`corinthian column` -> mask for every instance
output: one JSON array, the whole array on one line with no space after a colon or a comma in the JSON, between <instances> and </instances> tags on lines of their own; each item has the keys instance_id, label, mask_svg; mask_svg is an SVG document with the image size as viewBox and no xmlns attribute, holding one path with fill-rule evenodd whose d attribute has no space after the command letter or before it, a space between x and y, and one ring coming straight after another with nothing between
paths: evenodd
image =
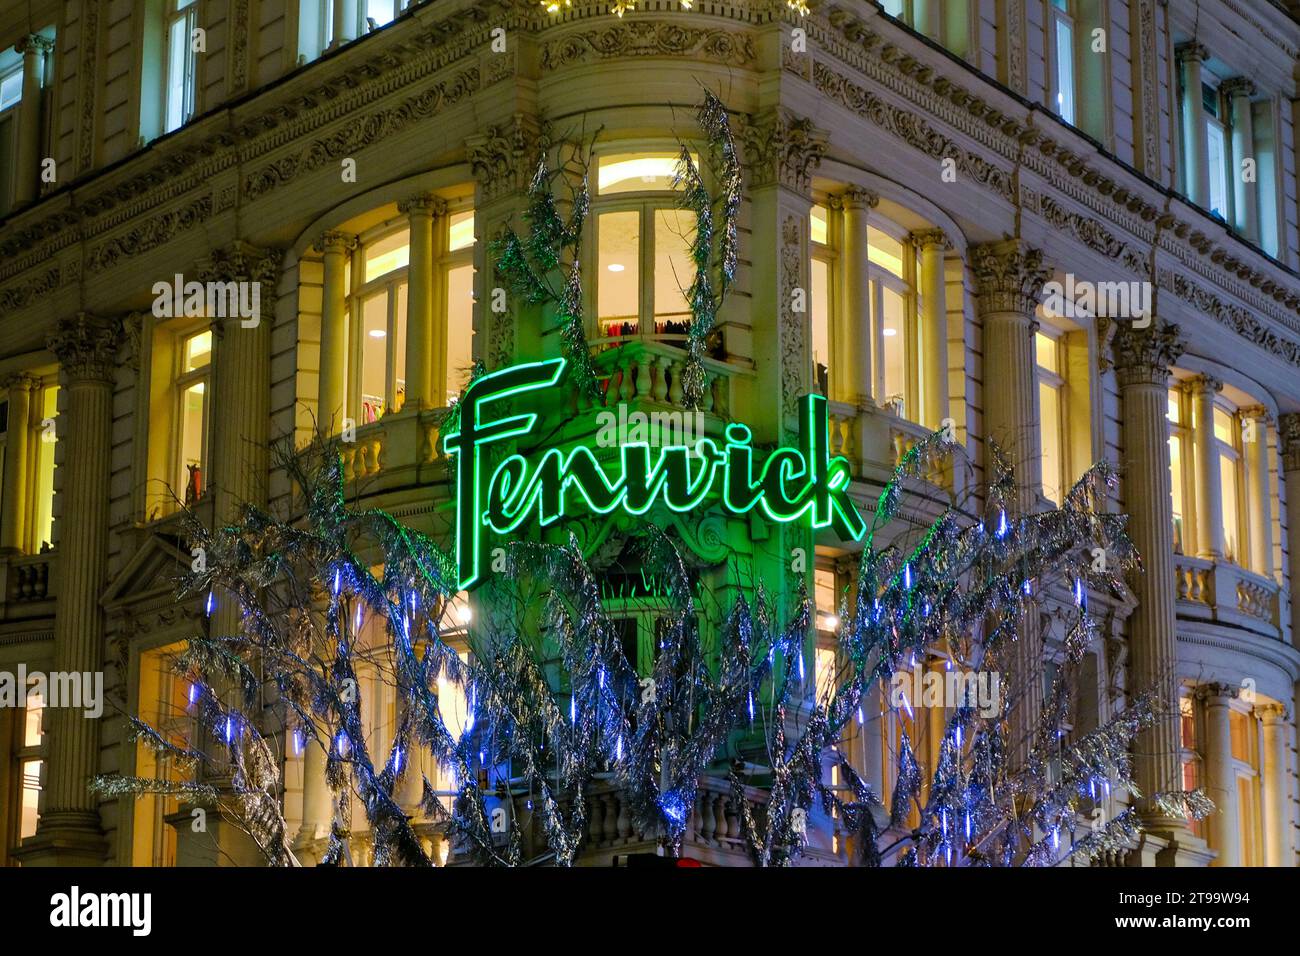
<instances>
[{"instance_id":1,"label":"corinthian column","mask_svg":"<svg viewBox=\"0 0 1300 956\"><path fill-rule=\"evenodd\" d=\"M1231 106L1231 137L1230 178L1233 186L1235 226L1251 241L1259 241L1259 212L1256 197L1256 182L1247 182L1242 174L1242 164L1247 159L1255 159L1255 153L1251 99L1256 93L1255 85L1246 77L1235 77L1221 83L1221 93L1229 99Z\"/></svg>"},{"instance_id":2,"label":"corinthian column","mask_svg":"<svg viewBox=\"0 0 1300 956\"><path fill-rule=\"evenodd\" d=\"M1290 787L1287 709L1280 703L1258 705L1255 712L1261 717L1263 734L1261 767L1263 788L1263 825L1265 844L1265 864L1271 867L1294 866L1290 837L1293 827L1290 812Z\"/></svg>"},{"instance_id":3,"label":"corinthian column","mask_svg":"<svg viewBox=\"0 0 1300 956\"><path fill-rule=\"evenodd\" d=\"M437 264L445 252L447 229L445 200L429 194L422 194L399 203L398 210L409 217L410 235L409 281L407 302L404 407L414 409L439 407L444 403L443 384L446 380L446 326L436 318L445 314L444 290Z\"/></svg>"},{"instance_id":4,"label":"corinthian column","mask_svg":"<svg viewBox=\"0 0 1300 956\"><path fill-rule=\"evenodd\" d=\"M346 350L348 321L345 276L348 255L356 246L356 236L331 230L316 241L315 248L323 255L323 278L318 390L317 425L321 434L330 435L338 431L346 414Z\"/></svg>"},{"instance_id":5,"label":"corinthian column","mask_svg":"<svg viewBox=\"0 0 1300 956\"><path fill-rule=\"evenodd\" d=\"M1187 42L1177 46L1175 52L1181 67L1183 81L1182 106L1181 112L1183 129L1182 133L1183 159L1186 172L1185 189L1194 203L1204 209L1209 208L1208 136L1205 122L1202 95L1202 62L1209 57L1207 47L1197 42Z\"/></svg>"},{"instance_id":6,"label":"corinthian column","mask_svg":"<svg viewBox=\"0 0 1300 956\"><path fill-rule=\"evenodd\" d=\"M835 205L841 209L843 221L841 259L843 304L835 316L834 349L831 358L832 371L831 375L832 399L845 402L859 408L873 407L873 368L880 359L874 354L874 338L871 321L871 295L869 275L868 211L880 201L876 194L858 187L852 187L835 198Z\"/></svg>"},{"instance_id":7,"label":"corinthian column","mask_svg":"<svg viewBox=\"0 0 1300 956\"><path fill-rule=\"evenodd\" d=\"M1194 451L1198 505L1196 516L1198 556L1215 560L1222 559L1225 554L1222 493L1218 451L1215 443L1214 424L1215 395L1222 390L1223 382L1203 373L1190 381L1195 409Z\"/></svg>"},{"instance_id":8,"label":"corinthian column","mask_svg":"<svg viewBox=\"0 0 1300 956\"><path fill-rule=\"evenodd\" d=\"M120 323L82 313L59 323L48 344L60 361L67 389L66 426L60 439L66 443L62 465L60 540L58 550L61 583L54 624L54 671L76 674L102 673L104 624L99 601L104 586L107 549L114 357L121 332ZM24 848L23 865L96 865L103 862L104 849L96 798L88 787L98 761L98 723L76 708L50 708L46 806L35 837Z\"/></svg>"},{"instance_id":9,"label":"corinthian column","mask_svg":"<svg viewBox=\"0 0 1300 956\"><path fill-rule=\"evenodd\" d=\"M16 203L25 203L36 198L39 191L39 171L41 158L42 132L42 88L44 81L46 57L54 47L53 41L39 34L30 34L18 42L14 48L23 58L23 83L14 168L14 194Z\"/></svg>"},{"instance_id":10,"label":"corinthian column","mask_svg":"<svg viewBox=\"0 0 1300 956\"><path fill-rule=\"evenodd\" d=\"M21 373L8 378L4 383L7 392L8 414L3 496L0 500L0 551L21 552L25 546L28 493L27 482L29 467L30 413L32 392L39 387L39 381L32 376Z\"/></svg>"},{"instance_id":11,"label":"corinthian column","mask_svg":"<svg viewBox=\"0 0 1300 956\"><path fill-rule=\"evenodd\" d=\"M1022 510L1033 508L1041 487L1041 456L1034 334L1039 326L1034 315L1042 287L1050 273L1043 263L1042 253L1015 239L972 248L972 265L977 283L977 304L983 328L984 381L983 398L986 437L991 438L1006 452L1015 471Z\"/></svg>"},{"instance_id":12,"label":"corinthian column","mask_svg":"<svg viewBox=\"0 0 1300 956\"><path fill-rule=\"evenodd\" d=\"M930 430L939 430L948 414L947 308L944 256L949 244L942 230L932 229L913 234L912 239L921 254L919 285L922 303L920 319L920 334L923 374L921 385L923 422Z\"/></svg>"},{"instance_id":13,"label":"corinthian column","mask_svg":"<svg viewBox=\"0 0 1300 956\"><path fill-rule=\"evenodd\" d=\"M1274 578L1272 530L1272 515L1268 431L1271 420L1269 412L1262 406L1254 406L1240 410L1244 426L1248 489L1247 497L1248 527L1250 548L1249 563L1251 570L1270 579ZM1245 554L1238 559L1245 565Z\"/></svg>"},{"instance_id":14,"label":"corinthian column","mask_svg":"<svg viewBox=\"0 0 1300 956\"><path fill-rule=\"evenodd\" d=\"M1300 413L1292 413L1279 416L1278 425L1279 448L1281 453L1282 478L1286 493L1287 539L1288 563L1284 590L1295 594L1300 588ZM1292 598L1291 604L1293 641L1295 633L1300 633L1300 599Z\"/></svg>"},{"instance_id":15,"label":"corinthian column","mask_svg":"<svg viewBox=\"0 0 1300 956\"><path fill-rule=\"evenodd\" d=\"M1163 711L1155 724L1140 734L1135 743L1134 778L1144 796L1137 805L1147 827L1158 833L1186 834L1185 822L1168 819L1156 809L1151 797L1162 791L1181 790L1179 721L1175 681L1176 641L1174 597L1175 591L1167 394L1170 368L1184 350L1176 326L1159 320L1143 330L1121 321L1114 336L1115 368L1120 388L1123 449L1123 499L1129 515L1129 534L1143 562L1143 572L1133 578L1137 606L1129 620L1129 689L1136 694L1154 688Z\"/></svg>"},{"instance_id":16,"label":"corinthian column","mask_svg":"<svg viewBox=\"0 0 1300 956\"><path fill-rule=\"evenodd\" d=\"M1206 795L1215 803L1215 810L1205 821L1211 848L1218 851L1214 866L1241 866L1238 796L1231 744L1231 701L1237 697L1237 689L1227 684L1208 684L1198 687L1196 693L1204 708L1205 740L1203 751L1206 778L1204 784Z\"/></svg>"}]
</instances>

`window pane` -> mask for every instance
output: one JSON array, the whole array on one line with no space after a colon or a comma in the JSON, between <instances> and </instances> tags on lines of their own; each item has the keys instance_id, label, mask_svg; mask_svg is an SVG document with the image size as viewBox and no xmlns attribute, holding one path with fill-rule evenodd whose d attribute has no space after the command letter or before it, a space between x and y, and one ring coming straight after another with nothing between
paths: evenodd
<instances>
[{"instance_id":1,"label":"window pane","mask_svg":"<svg viewBox=\"0 0 1300 956\"><path fill-rule=\"evenodd\" d=\"M466 264L448 270L447 277L448 315L447 346L447 375L444 401L448 406L459 396L467 381L473 364L472 351L473 265Z\"/></svg>"},{"instance_id":2,"label":"window pane","mask_svg":"<svg viewBox=\"0 0 1300 956\"><path fill-rule=\"evenodd\" d=\"M1038 366L1056 374L1060 374L1059 352L1057 340L1039 331L1035 336L1036 359Z\"/></svg>"},{"instance_id":3,"label":"window pane","mask_svg":"<svg viewBox=\"0 0 1300 956\"><path fill-rule=\"evenodd\" d=\"M409 261L409 229L402 229L366 245L364 260L364 281L369 281L393 271L407 266Z\"/></svg>"},{"instance_id":4,"label":"window pane","mask_svg":"<svg viewBox=\"0 0 1300 956\"><path fill-rule=\"evenodd\" d=\"M1175 550L1181 553L1184 549L1183 533L1184 529L1184 500L1182 452L1182 438L1176 434L1169 439L1171 478L1171 491L1172 513L1174 526Z\"/></svg>"},{"instance_id":5,"label":"window pane","mask_svg":"<svg viewBox=\"0 0 1300 956\"><path fill-rule=\"evenodd\" d=\"M54 492L53 483L55 463L54 458L55 443L52 439L56 432L54 427L46 427L43 423L37 450L38 465L35 524L33 531L32 548L38 552L43 542L52 542L52 505ZM43 389L41 402L42 422L54 420L57 416L58 386L50 386Z\"/></svg>"},{"instance_id":6,"label":"window pane","mask_svg":"<svg viewBox=\"0 0 1300 956\"><path fill-rule=\"evenodd\" d=\"M605 195L652 190L668 190L673 188L673 180L679 156L678 151L658 151L632 154L614 154L602 157L599 162L597 189L598 194Z\"/></svg>"},{"instance_id":7,"label":"window pane","mask_svg":"<svg viewBox=\"0 0 1300 956\"><path fill-rule=\"evenodd\" d=\"M1168 406L1167 417L1170 422L1176 424L1181 423L1181 407L1180 396L1178 392L1174 390L1170 390L1168 400Z\"/></svg>"},{"instance_id":8,"label":"window pane","mask_svg":"<svg viewBox=\"0 0 1300 956\"><path fill-rule=\"evenodd\" d=\"M169 29L165 127L164 132L170 132L180 127L185 121L187 112L186 93L189 52L189 33L187 17L180 17L171 23Z\"/></svg>"},{"instance_id":9,"label":"window pane","mask_svg":"<svg viewBox=\"0 0 1300 956\"><path fill-rule=\"evenodd\" d=\"M24 715L23 747L39 747L41 743L42 722L44 703L40 695L35 693L28 693Z\"/></svg>"},{"instance_id":10,"label":"window pane","mask_svg":"<svg viewBox=\"0 0 1300 956\"><path fill-rule=\"evenodd\" d=\"M399 409L403 406L405 398L405 373L407 298L408 287L406 282L401 282L396 289L396 299L392 323L395 327L395 339L392 360L394 367L394 381L395 408Z\"/></svg>"},{"instance_id":11,"label":"window pane","mask_svg":"<svg viewBox=\"0 0 1300 956\"><path fill-rule=\"evenodd\" d=\"M1069 123L1075 123L1074 73L1073 52L1073 27L1066 17L1059 15L1056 18L1055 40L1057 100L1057 110L1062 119Z\"/></svg>"},{"instance_id":12,"label":"window pane","mask_svg":"<svg viewBox=\"0 0 1300 956\"><path fill-rule=\"evenodd\" d=\"M637 330L639 310L640 213L636 211L604 213L598 219L598 314L602 336L630 334Z\"/></svg>"},{"instance_id":13,"label":"window pane","mask_svg":"<svg viewBox=\"0 0 1300 956\"><path fill-rule=\"evenodd\" d=\"M367 0L365 17L374 20L377 26L382 26L390 22L394 19L396 11L396 0Z\"/></svg>"},{"instance_id":14,"label":"window pane","mask_svg":"<svg viewBox=\"0 0 1300 956\"><path fill-rule=\"evenodd\" d=\"M1252 760L1253 749L1251 737L1255 729L1253 718L1249 715L1234 710L1229 713L1232 755L1233 759L1253 765Z\"/></svg>"},{"instance_id":15,"label":"window pane","mask_svg":"<svg viewBox=\"0 0 1300 956\"><path fill-rule=\"evenodd\" d=\"M211 331L205 331L189 337L185 340L183 370L189 372L209 365L211 360L212 335Z\"/></svg>"},{"instance_id":16,"label":"window pane","mask_svg":"<svg viewBox=\"0 0 1300 956\"><path fill-rule=\"evenodd\" d=\"M1222 495L1222 506L1224 541L1227 557L1235 561L1239 559L1240 526L1239 525L1236 462L1231 456L1221 454L1219 464Z\"/></svg>"},{"instance_id":17,"label":"window pane","mask_svg":"<svg viewBox=\"0 0 1300 956\"><path fill-rule=\"evenodd\" d=\"M815 653L816 687L818 700L829 697L836 684L836 654L834 648L824 647L817 647Z\"/></svg>"},{"instance_id":18,"label":"window pane","mask_svg":"<svg viewBox=\"0 0 1300 956\"><path fill-rule=\"evenodd\" d=\"M180 460L177 488L186 490L180 496L183 501L189 502L201 494L203 487L203 460L205 382L200 381L192 384L183 391L181 398L180 423L181 427Z\"/></svg>"},{"instance_id":19,"label":"window pane","mask_svg":"<svg viewBox=\"0 0 1300 956\"><path fill-rule=\"evenodd\" d=\"M1224 409L1215 406L1214 413L1214 435L1220 441L1235 447L1235 424L1234 417Z\"/></svg>"},{"instance_id":20,"label":"window pane","mask_svg":"<svg viewBox=\"0 0 1300 956\"><path fill-rule=\"evenodd\" d=\"M0 79L0 111L18 103L21 99L23 75L21 69L12 72Z\"/></svg>"},{"instance_id":21,"label":"window pane","mask_svg":"<svg viewBox=\"0 0 1300 956\"><path fill-rule=\"evenodd\" d=\"M830 292L829 263L815 258L811 264L811 302L813 365L816 383L823 394L829 394L829 354L830 338L829 325L830 317L829 300Z\"/></svg>"},{"instance_id":22,"label":"window pane","mask_svg":"<svg viewBox=\"0 0 1300 956\"><path fill-rule=\"evenodd\" d=\"M886 402L895 404L901 415L905 412L903 405L906 390L905 357L904 314L905 301L902 295L886 287L883 291L883 323Z\"/></svg>"},{"instance_id":23,"label":"window pane","mask_svg":"<svg viewBox=\"0 0 1300 956\"><path fill-rule=\"evenodd\" d=\"M811 211L810 220L811 241L823 245L828 244L828 211L825 206L814 205Z\"/></svg>"},{"instance_id":24,"label":"window pane","mask_svg":"<svg viewBox=\"0 0 1300 956\"><path fill-rule=\"evenodd\" d=\"M1223 129L1216 121L1207 119L1208 163L1210 196L1209 194L1210 212L1226 219L1227 213L1227 181L1225 136Z\"/></svg>"},{"instance_id":25,"label":"window pane","mask_svg":"<svg viewBox=\"0 0 1300 956\"><path fill-rule=\"evenodd\" d=\"M361 413L360 422L364 424L375 421L385 412L388 360L388 292L384 290L368 297L362 301L362 322Z\"/></svg>"},{"instance_id":26,"label":"window pane","mask_svg":"<svg viewBox=\"0 0 1300 956\"><path fill-rule=\"evenodd\" d=\"M1058 389L1046 383L1039 383L1040 410L1040 424L1042 448L1042 483L1044 496L1059 505L1063 497L1064 473L1061 434L1062 430L1060 393Z\"/></svg>"},{"instance_id":27,"label":"window pane","mask_svg":"<svg viewBox=\"0 0 1300 956\"><path fill-rule=\"evenodd\" d=\"M903 277L903 262L904 252L902 243L877 229L869 229L868 234L868 248L870 262L885 269L895 276Z\"/></svg>"},{"instance_id":28,"label":"window pane","mask_svg":"<svg viewBox=\"0 0 1300 956\"><path fill-rule=\"evenodd\" d=\"M694 266L690 254L690 244L695 230L695 217L691 211L668 208L654 210L655 238L654 306L656 332L662 334L686 334L691 316L687 292L694 279Z\"/></svg>"},{"instance_id":29,"label":"window pane","mask_svg":"<svg viewBox=\"0 0 1300 956\"><path fill-rule=\"evenodd\" d=\"M455 251L473 246L475 242L474 233L475 215L473 210L451 214L449 221L449 251Z\"/></svg>"},{"instance_id":30,"label":"window pane","mask_svg":"<svg viewBox=\"0 0 1300 956\"><path fill-rule=\"evenodd\" d=\"M29 760L22 763L22 776L21 815L19 835L21 840L35 835L39 818L38 811L41 782L42 760Z\"/></svg>"}]
</instances>

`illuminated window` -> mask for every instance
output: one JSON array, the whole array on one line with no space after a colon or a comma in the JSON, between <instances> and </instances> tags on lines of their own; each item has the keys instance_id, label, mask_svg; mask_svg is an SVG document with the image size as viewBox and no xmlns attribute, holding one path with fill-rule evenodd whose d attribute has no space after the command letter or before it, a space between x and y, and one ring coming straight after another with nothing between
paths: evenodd
<instances>
[{"instance_id":1,"label":"illuminated window","mask_svg":"<svg viewBox=\"0 0 1300 956\"><path fill-rule=\"evenodd\" d=\"M819 393L830 398L830 365L832 297L832 273L834 252L831 247L829 220L830 212L826 206L814 205L810 219L810 232L812 255L809 311L811 315L813 381Z\"/></svg>"},{"instance_id":2,"label":"illuminated window","mask_svg":"<svg viewBox=\"0 0 1300 956\"><path fill-rule=\"evenodd\" d=\"M1064 376L1063 346L1059 339L1045 331L1038 331L1035 336L1035 341L1040 410L1040 430L1043 495L1060 506L1068 487L1068 476L1066 464L1066 380Z\"/></svg>"},{"instance_id":3,"label":"illuminated window","mask_svg":"<svg viewBox=\"0 0 1300 956\"><path fill-rule=\"evenodd\" d=\"M917 272L915 251L893 224L872 218L868 231L868 252L873 324L879 337L877 342L880 359L875 370L877 391L883 390L883 404L901 417L914 419L919 413L919 378L916 317L920 304L915 285Z\"/></svg>"},{"instance_id":4,"label":"illuminated window","mask_svg":"<svg viewBox=\"0 0 1300 956\"><path fill-rule=\"evenodd\" d=\"M188 746L193 726L190 682L177 670L176 659L185 649L184 641L145 651L140 656L137 689L137 707L140 718L156 730L170 743L177 746ZM132 843L132 864L136 866L174 866L176 861L176 831L166 822L166 817L180 811L177 797L159 794L137 796L133 804L134 835ZM157 752L143 742L137 742L135 749L135 775L143 778L177 782L186 779L187 770L170 757Z\"/></svg>"},{"instance_id":5,"label":"illuminated window","mask_svg":"<svg viewBox=\"0 0 1300 956\"><path fill-rule=\"evenodd\" d=\"M1076 123L1075 98L1075 25L1070 10L1069 0L1053 0L1051 10L1052 55L1054 60L1052 100L1057 113L1066 122L1072 124Z\"/></svg>"},{"instance_id":6,"label":"illuminated window","mask_svg":"<svg viewBox=\"0 0 1300 956\"><path fill-rule=\"evenodd\" d=\"M1195 703L1188 688L1182 688L1179 696L1181 772L1183 789L1189 791L1199 789L1203 784L1198 746L1197 721ZM1201 821L1188 817L1187 824L1197 836L1203 837Z\"/></svg>"},{"instance_id":7,"label":"illuminated window","mask_svg":"<svg viewBox=\"0 0 1300 956\"><path fill-rule=\"evenodd\" d=\"M1189 460L1190 434L1186 425L1187 417L1183 409L1185 398L1183 390L1175 388L1169 391L1167 416L1170 430L1169 448L1170 453L1171 500L1174 536L1174 548L1177 553L1185 553L1189 545L1188 504L1191 500L1189 490L1192 486L1189 471L1191 464Z\"/></svg>"},{"instance_id":8,"label":"illuminated window","mask_svg":"<svg viewBox=\"0 0 1300 956\"><path fill-rule=\"evenodd\" d=\"M163 132L167 133L178 129L191 118L195 109L195 96L197 57L192 38L197 24L197 0L168 0L165 39L165 92Z\"/></svg>"},{"instance_id":9,"label":"illuminated window","mask_svg":"<svg viewBox=\"0 0 1300 956\"><path fill-rule=\"evenodd\" d=\"M356 267L350 273L357 283L350 300L350 312L354 324L353 353L360 358L351 370L357 422L362 425L374 422L388 412L400 409L405 395L405 364L408 274L410 246L409 227L403 227L380 232L361 243L356 254Z\"/></svg>"},{"instance_id":10,"label":"illuminated window","mask_svg":"<svg viewBox=\"0 0 1300 956\"><path fill-rule=\"evenodd\" d=\"M599 159L597 179L596 252L596 310L600 338L620 338L649 333L672 340L685 338L692 318L686 293L694 279L694 266L689 253L695 227L694 214L677 208L674 183L678 155L677 151L606 155Z\"/></svg>"},{"instance_id":11,"label":"illuminated window","mask_svg":"<svg viewBox=\"0 0 1300 956\"><path fill-rule=\"evenodd\" d=\"M1259 725L1255 714L1234 709L1229 714L1229 724L1234 775L1237 789L1240 862L1243 866L1263 866L1263 849L1260 802L1259 745Z\"/></svg>"},{"instance_id":12,"label":"illuminated window","mask_svg":"<svg viewBox=\"0 0 1300 956\"><path fill-rule=\"evenodd\" d=\"M448 252L441 265L445 288L447 315L447 357L443 404L450 405L457 399L468 381L473 365L473 308L474 302L473 281L474 277L473 252L475 241L475 217L472 209L452 213L448 218Z\"/></svg>"},{"instance_id":13,"label":"illuminated window","mask_svg":"<svg viewBox=\"0 0 1300 956\"><path fill-rule=\"evenodd\" d=\"M205 488L205 468L207 457L211 361L213 340L211 331L206 329L184 337L181 343L180 356L181 366L176 377L177 407L175 420L177 424L176 465L174 475L175 489L185 489L181 499L188 505L194 504L201 496Z\"/></svg>"},{"instance_id":14,"label":"illuminated window","mask_svg":"<svg viewBox=\"0 0 1300 956\"><path fill-rule=\"evenodd\" d=\"M1225 558L1236 563L1242 563L1246 557L1243 551L1242 518L1243 504L1241 496L1243 491L1241 479L1242 459L1238 421L1233 413L1216 404L1214 411L1212 431L1206 436L1203 423L1197 423L1201 438L1212 442L1214 457L1219 467L1222 510L1222 522Z\"/></svg>"}]
</instances>

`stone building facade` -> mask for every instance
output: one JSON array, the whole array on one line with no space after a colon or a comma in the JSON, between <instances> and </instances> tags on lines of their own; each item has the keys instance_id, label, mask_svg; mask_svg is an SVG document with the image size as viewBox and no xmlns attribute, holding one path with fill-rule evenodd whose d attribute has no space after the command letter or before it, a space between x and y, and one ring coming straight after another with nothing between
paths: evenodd
<instances>
[{"instance_id":1,"label":"stone building facade","mask_svg":"<svg viewBox=\"0 0 1300 956\"><path fill-rule=\"evenodd\" d=\"M1144 791L1203 785L1220 809L1198 825L1156 818L1126 864L1295 866L1300 849L1293 582L1300 578L1300 188L1295 137L1300 22L1286 4L1255 0L889 0L731 0L539 3L528 0L0 0L0 373L4 419L0 541L0 671L104 673L106 713L95 721L66 706L0 708L0 863L150 865L244 860L229 833L191 838L184 810L162 800L102 801L85 786L95 773L165 773L125 735L125 711L162 724L184 719L184 690L164 664L204 615L174 600L172 578L192 560L176 516L183 502L219 521L241 500L288 507L292 492L266 459L272 439L354 428L344 454L354 493L423 529L446 533L448 492L437 423L476 358L492 368L555 353L556 343L516 304L494 311L490 240L518 218L540 138L591 140L594 195L587 255L589 336L622 399L665 411L680 407L683 232L669 171L704 86L720 95L733 115L747 171L738 284L721 317L722 341L708 361L707 418L751 422L760 441L779 437L809 389L829 398L834 450L853 461L855 496L871 500L901 454L929 430L950 427L970 464L934 476L911 521L982 482L990 438L1018 463L1025 507L1050 508L1091 462L1107 458L1122 471L1121 504L1145 564L1130 601L1107 606L1105 634L1089 654L1081 731L1114 713L1128 688L1158 684L1181 706L1136 744L1136 775ZM284 806L309 860L330 823L319 752L288 750ZM815 546L809 584L826 596L846 584L853 562L841 543L781 530L753 546L753 556ZM741 860L726 792L704 788L687 852L722 863ZM231 309L155 307L173 282L257 284L259 321ZM592 820L592 860L636 845L611 791ZM887 786L893 728L881 726L856 742L867 778ZM698 556L721 563L729 534L708 519L676 529ZM812 856L834 864L844 853L832 832ZM212 627L235 624L219 606Z\"/></svg>"}]
</instances>

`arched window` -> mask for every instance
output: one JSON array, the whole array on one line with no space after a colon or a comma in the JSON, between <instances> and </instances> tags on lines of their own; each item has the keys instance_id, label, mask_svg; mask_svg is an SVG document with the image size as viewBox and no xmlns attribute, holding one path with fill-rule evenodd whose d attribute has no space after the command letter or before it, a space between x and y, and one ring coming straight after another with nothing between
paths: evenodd
<instances>
[{"instance_id":1,"label":"arched window","mask_svg":"<svg viewBox=\"0 0 1300 956\"><path fill-rule=\"evenodd\" d=\"M599 156L593 209L596 234L594 267L596 331L598 338L623 338L635 336L684 337L692 319L686 294L694 275L689 249L695 226L694 213L678 209L674 181L678 151L666 151L612 152Z\"/></svg>"}]
</instances>

